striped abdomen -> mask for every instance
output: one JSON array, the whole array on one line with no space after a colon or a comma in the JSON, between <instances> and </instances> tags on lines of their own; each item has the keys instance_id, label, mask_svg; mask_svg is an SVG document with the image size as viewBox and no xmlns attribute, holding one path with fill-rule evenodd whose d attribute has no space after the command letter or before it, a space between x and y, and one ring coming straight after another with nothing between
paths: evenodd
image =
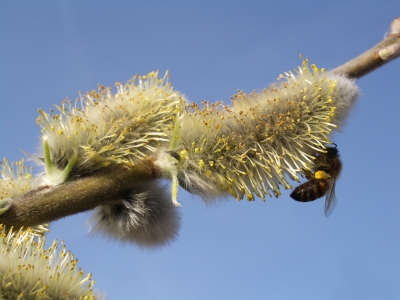
<instances>
[{"instance_id":1,"label":"striped abdomen","mask_svg":"<svg viewBox=\"0 0 400 300\"><path fill-rule=\"evenodd\" d=\"M296 187L290 195L294 200L302 202L307 202L315 200L323 196L328 192L329 188L330 188L329 183L327 180L317 179L312 179L307 182Z\"/></svg>"}]
</instances>

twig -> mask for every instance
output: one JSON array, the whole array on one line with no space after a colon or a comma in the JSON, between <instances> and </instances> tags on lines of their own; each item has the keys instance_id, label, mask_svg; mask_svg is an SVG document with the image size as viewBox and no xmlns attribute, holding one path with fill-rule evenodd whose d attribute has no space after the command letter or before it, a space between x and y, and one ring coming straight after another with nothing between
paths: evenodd
<instances>
[{"instance_id":1,"label":"twig","mask_svg":"<svg viewBox=\"0 0 400 300\"><path fill-rule=\"evenodd\" d=\"M385 39L369 50L357 57L330 71L337 74L342 74L346 75L351 78L357 79L371 72L394 59L400 56L400 16L392 22L389 33Z\"/></svg>"}]
</instances>

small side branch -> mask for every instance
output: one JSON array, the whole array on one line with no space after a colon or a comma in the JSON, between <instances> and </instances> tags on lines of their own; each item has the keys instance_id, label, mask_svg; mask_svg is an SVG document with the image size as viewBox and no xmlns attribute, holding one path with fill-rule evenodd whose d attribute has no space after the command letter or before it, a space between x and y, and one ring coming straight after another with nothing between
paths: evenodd
<instances>
[{"instance_id":1,"label":"small side branch","mask_svg":"<svg viewBox=\"0 0 400 300\"><path fill-rule=\"evenodd\" d=\"M400 16L392 22L389 33L385 39L369 50L357 57L330 71L337 74L344 74L351 78L358 79L400 56Z\"/></svg>"}]
</instances>

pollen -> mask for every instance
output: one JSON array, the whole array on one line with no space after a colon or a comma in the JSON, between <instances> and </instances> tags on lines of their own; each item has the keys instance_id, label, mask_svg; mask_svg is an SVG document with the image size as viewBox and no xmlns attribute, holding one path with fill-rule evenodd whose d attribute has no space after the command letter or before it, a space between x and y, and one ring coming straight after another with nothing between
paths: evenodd
<instances>
[{"instance_id":1,"label":"pollen","mask_svg":"<svg viewBox=\"0 0 400 300\"><path fill-rule=\"evenodd\" d=\"M199 167L200 167L200 169L204 168L205 164L203 160L201 158L198 163Z\"/></svg>"},{"instance_id":2,"label":"pollen","mask_svg":"<svg viewBox=\"0 0 400 300\"><path fill-rule=\"evenodd\" d=\"M189 158L187 150L182 150L180 153L180 159L183 160L187 160Z\"/></svg>"},{"instance_id":3,"label":"pollen","mask_svg":"<svg viewBox=\"0 0 400 300\"><path fill-rule=\"evenodd\" d=\"M314 174L315 179L318 179L325 180L329 179L329 175L326 172L319 170Z\"/></svg>"}]
</instances>

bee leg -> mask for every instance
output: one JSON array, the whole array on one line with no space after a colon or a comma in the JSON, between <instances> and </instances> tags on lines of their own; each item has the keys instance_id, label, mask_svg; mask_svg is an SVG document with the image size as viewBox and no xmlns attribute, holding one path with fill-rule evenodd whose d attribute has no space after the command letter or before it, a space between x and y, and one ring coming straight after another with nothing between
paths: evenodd
<instances>
[{"instance_id":1,"label":"bee leg","mask_svg":"<svg viewBox=\"0 0 400 300\"><path fill-rule=\"evenodd\" d=\"M315 174L311 171L306 169L303 169L303 174L305 175L306 179L310 180L314 178L315 178L314 175Z\"/></svg>"}]
</instances>

